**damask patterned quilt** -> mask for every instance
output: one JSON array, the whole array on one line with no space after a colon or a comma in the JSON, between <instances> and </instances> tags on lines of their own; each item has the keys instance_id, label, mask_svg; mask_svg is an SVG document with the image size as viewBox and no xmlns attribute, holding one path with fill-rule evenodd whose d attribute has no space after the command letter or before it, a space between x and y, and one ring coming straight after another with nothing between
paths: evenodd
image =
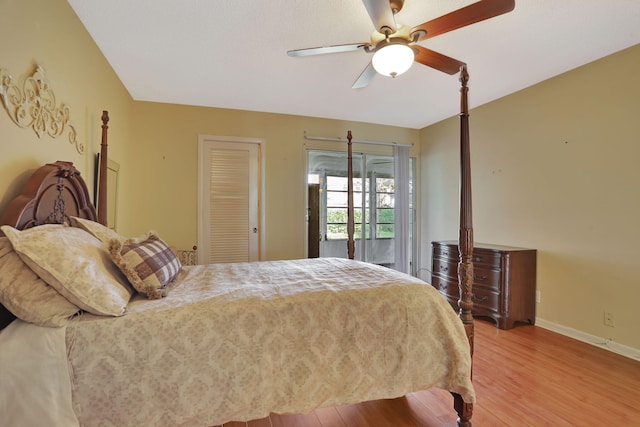
<instances>
[{"instance_id":1,"label":"damask patterned quilt","mask_svg":"<svg viewBox=\"0 0 640 427\"><path fill-rule=\"evenodd\" d=\"M86 314L67 328L66 335L74 410L82 426L209 426L264 417L271 413L305 413L319 407L401 396L409 392L436 387L459 393L470 403L475 399L470 377L471 366L468 343L462 324L446 301L429 285L415 278L386 268L344 259L318 259L184 267L167 297L156 301L135 297L123 317L107 318Z\"/></svg>"}]
</instances>

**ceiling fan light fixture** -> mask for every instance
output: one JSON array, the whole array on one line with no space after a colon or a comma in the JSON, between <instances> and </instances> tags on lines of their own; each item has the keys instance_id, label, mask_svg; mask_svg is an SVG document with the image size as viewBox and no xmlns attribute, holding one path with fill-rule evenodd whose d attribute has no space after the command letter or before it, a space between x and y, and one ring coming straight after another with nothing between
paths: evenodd
<instances>
[{"instance_id":1,"label":"ceiling fan light fixture","mask_svg":"<svg viewBox=\"0 0 640 427\"><path fill-rule=\"evenodd\" d=\"M386 76L395 77L402 74L408 70L414 62L415 54L412 48L405 43L389 43L376 50L372 59L372 64L374 68L378 73Z\"/></svg>"}]
</instances>

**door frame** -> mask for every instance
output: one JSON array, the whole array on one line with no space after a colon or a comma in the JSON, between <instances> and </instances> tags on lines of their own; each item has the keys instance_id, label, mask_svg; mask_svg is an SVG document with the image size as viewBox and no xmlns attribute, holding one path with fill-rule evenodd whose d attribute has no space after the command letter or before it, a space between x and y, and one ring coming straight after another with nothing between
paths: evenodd
<instances>
[{"instance_id":1,"label":"door frame","mask_svg":"<svg viewBox=\"0 0 640 427\"><path fill-rule=\"evenodd\" d=\"M259 246L258 260L263 261L265 258L266 243L265 238L266 223L265 194L265 164L266 144L264 139L260 138L208 135L204 134L199 134L198 139L197 192L197 240L199 244L204 239L200 232L204 229L203 216L199 214L204 207L203 202L205 198L203 180L209 178L204 176L205 172L203 161L205 155L204 151L207 143L214 142L233 143L256 144L259 146L259 159L258 157L259 169L258 208L259 227L258 225ZM203 261L200 257L200 251L198 251L198 261L199 265Z\"/></svg>"}]
</instances>

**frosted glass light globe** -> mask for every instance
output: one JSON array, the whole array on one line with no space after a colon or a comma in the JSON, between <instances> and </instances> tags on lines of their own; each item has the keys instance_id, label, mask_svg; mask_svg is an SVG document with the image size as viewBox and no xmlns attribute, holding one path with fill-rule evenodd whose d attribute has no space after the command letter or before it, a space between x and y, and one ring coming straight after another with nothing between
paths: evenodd
<instances>
[{"instance_id":1,"label":"frosted glass light globe","mask_svg":"<svg viewBox=\"0 0 640 427\"><path fill-rule=\"evenodd\" d=\"M410 68L414 61L415 53L407 44L390 44L381 48L374 53L372 60L372 64L375 70L382 75L395 77L404 73Z\"/></svg>"}]
</instances>

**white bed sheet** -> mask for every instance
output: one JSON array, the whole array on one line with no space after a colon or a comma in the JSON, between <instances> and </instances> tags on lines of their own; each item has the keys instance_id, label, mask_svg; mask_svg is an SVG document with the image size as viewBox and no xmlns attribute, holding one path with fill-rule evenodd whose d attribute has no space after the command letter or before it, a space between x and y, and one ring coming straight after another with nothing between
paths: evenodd
<instances>
[{"instance_id":1,"label":"white bed sheet","mask_svg":"<svg viewBox=\"0 0 640 427\"><path fill-rule=\"evenodd\" d=\"M32 427L46 425L50 427L73 427L80 425L73 410L65 341L65 328L50 328L37 326L17 319L0 332L0 423L5 427Z\"/></svg>"}]
</instances>

